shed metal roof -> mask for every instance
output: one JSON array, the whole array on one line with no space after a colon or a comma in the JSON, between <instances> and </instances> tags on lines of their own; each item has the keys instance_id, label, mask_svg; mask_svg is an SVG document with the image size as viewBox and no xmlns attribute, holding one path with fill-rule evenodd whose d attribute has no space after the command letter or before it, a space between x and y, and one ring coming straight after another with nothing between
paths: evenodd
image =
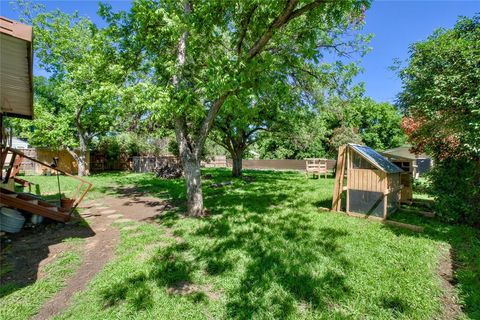
<instances>
[{"instance_id":1,"label":"shed metal roof","mask_svg":"<svg viewBox=\"0 0 480 320\"><path fill-rule=\"evenodd\" d=\"M410 147L404 146L406 147L399 147L383 151L382 154L383 154L390 158L390 157L401 158L411 160L421 159L425 159L430 158L425 154L419 154L417 155L411 152L410 151Z\"/></svg>"},{"instance_id":2,"label":"shed metal roof","mask_svg":"<svg viewBox=\"0 0 480 320\"><path fill-rule=\"evenodd\" d=\"M382 171L389 173L399 173L403 172L403 170L391 162L386 158L377 152L373 149L367 146L355 144L349 144L349 146L373 165Z\"/></svg>"},{"instance_id":3,"label":"shed metal roof","mask_svg":"<svg viewBox=\"0 0 480 320\"><path fill-rule=\"evenodd\" d=\"M5 115L15 117L33 119L33 99L32 66L32 27L4 17L0 17L0 112Z\"/></svg>"}]
</instances>

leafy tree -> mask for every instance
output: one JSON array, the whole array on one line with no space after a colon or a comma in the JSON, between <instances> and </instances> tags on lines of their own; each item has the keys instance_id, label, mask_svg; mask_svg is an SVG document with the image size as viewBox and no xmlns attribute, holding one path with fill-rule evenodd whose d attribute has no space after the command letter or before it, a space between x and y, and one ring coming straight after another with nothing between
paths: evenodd
<instances>
[{"instance_id":1,"label":"leafy tree","mask_svg":"<svg viewBox=\"0 0 480 320\"><path fill-rule=\"evenodd\" d=\"M310 157L335 157L339 146L348 143L364 143L373 148L381 150L399 146L406 140L401 127L401 115L393 105L386 103L377 103L370 99L362 97L361 88L353 87L341 97L329 95L328 99L318 101L318 105L312 106L310 111L299 113L293 117L283 131L266 134L265 141L258 144L260 155L264 158L289 158L302 159Z\"/></svg>"},{"instance_id":2,"label":"leafy tree","mask_svg":"<svg viewBox=\"0 0 480 320\"><path fill-rule=\"evenodd\" d=\"M288 75L282 72L287 62L292 63L319 59L318 47L328 45L328 33L340 26L357 23L369 1L365 0L326 1L322 0L254 1L235 2L225 1L207 1L203 2L138 0L134 2L130 13L112 13L107 6L102 6L102 13L110 24L112 32L122 37L120 50L127 53L134 51L146 61L150 61L154 68L151 73L152 82L165 89L166 97L164 105L157 113L165 115L164 119L171 119L171 125L175 130L180 156L184 169L187 188L187 206L189 215L203 215L203 201L200 176L200 159L205 142L219 111L228 99L255 87L255 79L265 73L278 72L280 80L287 81Z\"/></svg>"},{"instance_id":3,"label":"leafy tree","mask_svg":"<svg viewBox=\"0 0 480 320\"><path fill-rule=\"evenodd\" d=\"M312 61L303 61L286 67L284 72L289 74L287 82L277 80L277 73L263 74L261 78L257 78L257 82L262 83L256 87L256 94L251 94L241 99L238 94L225 103L216 120L213 139L228 150L233 160L232 176L240 176L243 154L248 147L258 142L260 138L268 137L268 134L261 134L261 131L271 131L273 139L268 143L271 147L276 145L275 139L280 139L285 142L289 141L304 151L294 152L288 156L299 156L306 153L322 153L323 148L314 142L325 140L319 121L312 121L312 117L316 117L315 108L324 101L325 97L347 89L354 75L358 74L358 68L354 63L344 64L338 61L333 63L316 63ZM365 52L359 44L363 39L357 39L347 42L342 39L334 39L341 34L352 30L338 29L329 42L331 44L322 50L330 50L333 46L337 54L343 57L353 49L360 53ZM312 131L323 134L312 140ZM292 132L293 126L298 131ZM320 125L320 128L311 128ZM299 143L305 145L300 147Z\"/></svg>"},{"instance_id":4,"label":"leafy tree","mask_svg":"<svg viewBox=\"0 0 480 320\"><path fill-rule=\"evenodd\" d=\"M29 16L33 25L35 37L34 46L35 53L41 67L51 74L50 79L36 80L37 88L35 88L36 118L33 123L34 131L30 136L33 144L66 148L78 162L78 175L86 175L86 153L92 139L110 130L115 116L116 105L119 99L119 85L123 81L125 73L120 65L115 63L116 57L113 45L102 31L97 28L91 21L76 14L69 15L57 10L52 12L39 12L34 17ZM27 6L23 11L30 14L31 10ZM79 150L78 154L74 151L75 147Z\"/></svg>"},{"instance_id":5,"label":"leafy tree","mask_svg":"<svg viewBox=\"0 0 480 320\"><path fill-rule=\"evenodd\" d=\"M404 126L411 140L418 149L433 155L437 159L465 157L477 160L480 155L480 94L479 90L480 78L479 66L480 62L480 15L473 18L461 18L452 30L438 30L425 41L416 43L410 48L411 56L408 66L400 72L404 88L399 97L399 105L405 109L409 117L404 122Z\"/></svg>"},{"instance_id":6,"label":"leafy tree","mask_svg":"<svg viewBox=\"0 0 480 320\"><path fill-rule=\"evenodd\" d=\"M425 152L433 157L438 163L432 173L432 190L437 199L437 212L446 219L479 224L480 218L478 207L480 200L480 111L480 33L480 15L472 18L460 18L453 29L447 30L441 29L436 31L424 41L413 44L410 49L411 56L408 66L403 69L400 74L403 84L403 90L399 97L399 104L407 113L402 125L416 151Z\"/></svg>"},{"instance_id":7,"label":"leafy tree","mask_svg":"<svg viewBox=\"0 0 480 320\"><path fill-rule=\"evenodd\" d=\"M362 144L362 139L357 130L354 128L342 125L333 130L333 133L329 141L331 156L336 156L337 149L341 146L350 143Z\"/></svg>"},{"instance_id":8,"label":"leafy tree","mask_svg":"<svg viewBox=\"0 0 480 320\"><path fill-rule=\"evenodd\" d=\"M299 110L291 113L281 126L276 126L274 130L267 132L262 132L261 137L255 147L257 151L262 159L302 159L316 157L324 157L327 153L326 147L328 142L328 137L331 133L324 120L318 116L315 111L309 110Z\"/></svg>"},{"instance_id":9,"label":"leafy tree","mask_svg":"<svg viewBox=\"0 0 480 320\"><path fill-rule=\"evenodd\" d=\"M369 98L362 98L355 100L344 109L344 123L358 131L362 141L369 147L380 150L384 150L399 146L405 142L405 136L401 127L401 113L391 104L384 102L378 103Z\"/></svg>"}]
</instances>

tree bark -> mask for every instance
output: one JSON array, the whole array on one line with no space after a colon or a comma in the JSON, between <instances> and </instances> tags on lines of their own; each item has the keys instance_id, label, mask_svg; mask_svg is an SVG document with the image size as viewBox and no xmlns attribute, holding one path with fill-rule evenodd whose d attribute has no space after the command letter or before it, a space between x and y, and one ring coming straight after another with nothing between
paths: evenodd
<instances>
[{"instance_id":1,"label":"tree bark","mask_svg":"<svg viewBox=\"0 0 480 320\"><path fill-rule=\"evenodd\" d=\"M188 160L183 163L184 172L187 188L187 209L189 216L202 216L204 212L203 205L203 198L201 180L201 176L200 163L199 159L192 158Z\"/></svg>"},{"instance_id":2,"label":"tree bark","mask_svg":"<svg viewBox=\"0 0 480 320\"><path fill-rule=\"evenodd\" d=\"M83 176L88 175L86 157L87 149L87 145L88 145L85 137L84 136L83 132L79 132L79 149L80 153L77 161L78 165L78 176Z\"/></svg>"},{"instance_id":3,"label":"tree bark","mask_svg":"<svg viewBox=\"0 0 480 320\"><path fill-rule=\"evenodd\" d=\"M79 154L77 154L74 150L67 146L66 147L67 150L75 160L77 163L78 172L77 175L80 176L84 176L89 174L88 167L87 159L88 145L87 139L85 136L84 132L79 128L77 128L79 141Z\"/></svg>"},{"instance_id":4,"label":"tree bark","mask_svg":"<svg viewBox=\"0 0 480 320\"><path fill-rule=\"evenodd\" d=\"M242 162L244 151L242 148L241 150L237 150L231 153L232 159L232 176L235 177L241 177L242 175Z\"/></svg>"},{"instance_id":5,"label":"tree bark","mask_svg":"<svg viewBox=\"0 0 480 320\"><path fill-rule=\"evenodd\" d=\"M200 155L197 151L198 145L193 146L186 132L186 124L184 118L180 117L175 120L175 130L177 142L179 149L180 158L184 172L186 184L187 202L187 212L189 216L200 216L204 214L203 205L203 197L201 185Z\"/></svg>"}]
</instances>

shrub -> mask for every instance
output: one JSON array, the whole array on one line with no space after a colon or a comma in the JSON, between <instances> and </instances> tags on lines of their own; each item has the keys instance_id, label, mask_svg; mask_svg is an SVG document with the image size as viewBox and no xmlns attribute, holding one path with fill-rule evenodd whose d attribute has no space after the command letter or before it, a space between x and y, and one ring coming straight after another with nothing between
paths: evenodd
<instances>
[{"instance_id":1,"label":"shrub","mask_svg":"<svg viewBox=\"0 0 480 320\"><path fill-rule=\"evenodd\" d=\"M446 159L435 164L429 175L431 180L430 193L435 196L435 210L438 216L444 220L451 222L457 222L480 226L480 162L466 159Z\"/></svg>"}]
</instances>

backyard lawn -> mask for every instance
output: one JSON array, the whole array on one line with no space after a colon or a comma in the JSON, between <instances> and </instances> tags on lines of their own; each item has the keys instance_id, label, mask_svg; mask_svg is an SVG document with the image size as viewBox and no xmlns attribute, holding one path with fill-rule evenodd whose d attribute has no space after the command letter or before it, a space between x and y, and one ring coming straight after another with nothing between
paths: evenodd
<instances>
[{"instance_id":1,"label":"backyard lawn","mask_svg":"<svg viewBox=\"0 0 480 320\"><path fill-rule=\"evenodd\" d=\"M123 195L134 185L136 191L171 201L172 209L162 212L154 222L126 222L117 225L120 230L120 242L114 259L94 278L85 291L76 295L70 307L59 315L58 319L222 319L226 318L245 319L361 319L427 319L448 318L452 303L462 304L464 318L480 319L480 231L472 228L445 224L407 212L396 213L392 219L426 227L424 233L418 233L318 209L331 206L333 179L307 180L302 174L290 172L245 171L247 179L232 179L228 170L212 169L204 171L205 206L210 210L206 218L190 218L183 216L184 179L162 180L148 174L109 173L88 177L96 185L88 197L92 199ZM454 289L447 292L440 275L442 263L450 254L454 260ZM40 194L51 194L57 191L56 177L27 177L32 182L42 182ZM2 282L0 303L11 302L20 291L8 290ZM38 285L33 284L22 289L22 294L35 302ZM232 180L230 185L213 189L211 183ZM68 191L75 187L61 176L63 188ZM0 314L11 315L2 306ZM50 267L66 268L62 263Z\"/></svg>"}]
</instances>

